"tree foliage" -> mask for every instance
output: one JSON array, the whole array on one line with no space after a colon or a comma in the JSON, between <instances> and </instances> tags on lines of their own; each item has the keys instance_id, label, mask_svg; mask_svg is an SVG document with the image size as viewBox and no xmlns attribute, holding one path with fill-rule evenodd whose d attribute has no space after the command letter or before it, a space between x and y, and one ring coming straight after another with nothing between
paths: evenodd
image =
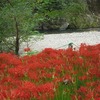
<instances>
[{"instance_id":1,"label":"tree foliage","mask_svg":"<svg viewBox=\"0 0 100 100\"><path fill-rule=\"evenodd\" d=\"M48 28L49 29L54 29L52 28L56 29L56 28L58 29L64 22L68 22L69 24L76 25L73 27L79 27L81 26L77 24L81 24L81 22L76 20L79 18L81 18L79 17L86 19L83 17L87 15L86 14L89 12L87 4L85 0L39 0L39 2L36 2L36 3L33 10L34 12L35 17L36 15L36 19L39 15L42 19L39 21L38 19L38 26L39 24L41 28L43 31L43 26L45 26L45 24ZM58 27L55 27L56 26Z\"/></svg>"},{"instance_id":2,"label":"tree foliage","mask_svg":"<svg viewBox=\"0 0 100 100\"><path fill-rule=\"evenodd\" d=\"M3 4L4 1L3 1L1 2L0 21L0 41L1 39L0 45L1 43L0 47L1 47L0 49L3 50L7 50L7 51L12 49L12 50L14 49L15 53L18 54L20 44L20 40L24 37L28 36L31 32L32 34L32 29L34 26L32 12L32 5L33 7L31 0L30 1L29 3L28 0L15 0L9 1L11 0L6 0L5 2L7 3L4 5ZM12 48L13 46L14 48Z\"/></svg>"}]
</instances>

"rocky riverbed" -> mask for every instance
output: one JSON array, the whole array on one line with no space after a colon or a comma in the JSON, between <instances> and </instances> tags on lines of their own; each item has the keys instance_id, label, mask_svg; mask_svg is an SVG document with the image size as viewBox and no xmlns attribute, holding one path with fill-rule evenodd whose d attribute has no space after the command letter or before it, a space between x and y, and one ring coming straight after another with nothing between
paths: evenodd
<instances>
[{"instance_id":1,"label":"rocky riverbed","mask_svg":"<svg viewBox=\"0 0 100 100\"><path fill-rule=\"evenodd\" d=\"M30 38L32 39L28 42L28 45L31 49L32 51L37 50L37 51L41 51L45 48L49 48L60 49L64 49L68 48L68 44L73 43L73 47L77 48L78 49L81 44L82 43L86 43L88 45L92 45L99 44L100 42L100 31L89 31L87 32L74 32L70 33L66 32L68 33L53 34L47 34L43 36L44 38L37 41L34 40L34 38ZM27 43L25 42L23 42L20 47L20 54L23 54L23 49L27 47Z\"/></svg>"}]
</instances>

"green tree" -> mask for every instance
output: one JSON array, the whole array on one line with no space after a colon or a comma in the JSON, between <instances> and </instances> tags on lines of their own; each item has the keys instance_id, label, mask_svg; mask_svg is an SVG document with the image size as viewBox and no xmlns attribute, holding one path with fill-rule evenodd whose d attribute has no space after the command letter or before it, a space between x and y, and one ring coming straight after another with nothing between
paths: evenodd
<instances>
[{"instance_id":1,"label":"green tree","mask_svg":"<svg viewBox=\"0 0 100 100\"><path fill-rule=\"evenodd\" d=\"M32 11L33 6L33 2L30 0L31 1L25 0L2 0L0 3L0 47L1 51L4 50L8 50L8 49L10 50L14 48L15 53L18 55L20 43L21 40L24 40L22 39L26 37L30 34L33 33L32 30L32 29L34 26ZM6 4L5 5L2 3L6 2Z\"/></svg>"}]
</instances>

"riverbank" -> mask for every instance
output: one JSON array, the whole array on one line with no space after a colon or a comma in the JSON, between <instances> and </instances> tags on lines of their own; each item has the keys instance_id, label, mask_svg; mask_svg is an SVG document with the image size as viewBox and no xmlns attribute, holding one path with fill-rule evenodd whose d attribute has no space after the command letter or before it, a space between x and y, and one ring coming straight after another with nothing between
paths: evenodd
<instances>
[{"instance_id":1,"label":"riverbank","mask_svg":"<svg viewBox=\"0 0 100 100\"><path fill-rule=\"evenodd\" d=\"M78 48L79 48L80 44L82 43L86 43L88 45L92 45L99 44L100 42L100 31L90 31L86 32L76 32L70 33L70 32L66 34L67 33L55 34L50 34L44 35L44 38L42 40L34 41L33 37L30 42L29 40L29 44L28 42L30 48L31 48L32 51L37 50L37 51L41 51L46 48L62 49L64 49L68 48L68 44L71 43L73 43L73 47ZM26 44L25 42L21 44L20 49L20 54L24 53L23 52L23 49L27 47L27 42Z\"/></svg>"},{"instance_id":2,"label":"riverbank","mask_svg":"<svg viewBox=\"0 0 100 100\"><path fill-rule=\"evenodd\" d=\"M86 32L95 31L100 32L100 28L86 28L84 29L73 29L61 30L52 30L44 31L40 31L40 33L51 34L55 34L68 33L75 33Z\"/></svg>"}]
</instances>

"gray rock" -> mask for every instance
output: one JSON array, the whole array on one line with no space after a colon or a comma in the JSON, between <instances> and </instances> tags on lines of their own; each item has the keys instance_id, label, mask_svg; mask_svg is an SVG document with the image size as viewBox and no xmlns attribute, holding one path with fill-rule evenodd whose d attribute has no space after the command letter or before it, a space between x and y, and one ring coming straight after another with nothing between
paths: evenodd
<instances>
[{"instance_id":1,"label":"gray rock","mask_svg":"<svg viewBox=\"0 0 100 100\"><path fill-rule=\"evenodd\" d=\"M69 24L70 23L66 22L62 25L61 25L60 29L61 31L64 30L62 31L66 30Z\"/></svg>"}]
</instances>

